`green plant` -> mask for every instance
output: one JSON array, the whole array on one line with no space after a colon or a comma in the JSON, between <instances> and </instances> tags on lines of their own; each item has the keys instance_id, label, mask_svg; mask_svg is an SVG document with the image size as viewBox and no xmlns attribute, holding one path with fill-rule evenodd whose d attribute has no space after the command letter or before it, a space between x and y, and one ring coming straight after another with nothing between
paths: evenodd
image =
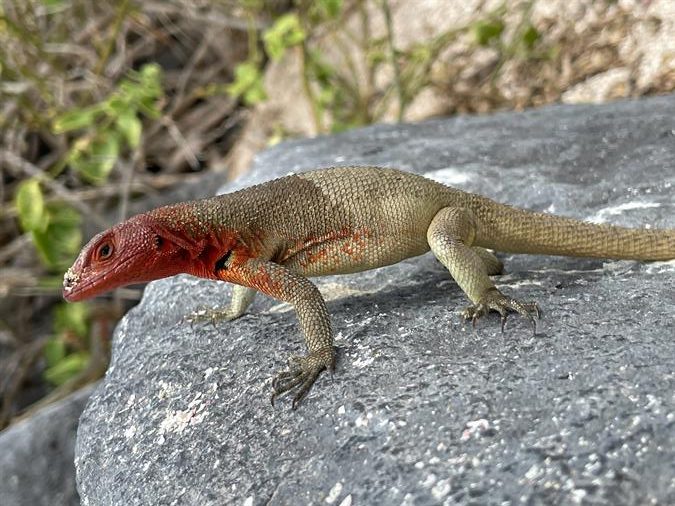
<instances>
[{"instance_id":1,"label":"green plant","mask_svg":"<svg viewBox=\"0 0 675 506\"><path fill-rule=\"evenodd\" d=\"M301 26L301 21L297 14L291 13L279 17L270 28L265 31L263 35L263 40L265 47L267 53L272 60L277 61L282 58L285 52L290 48L301 44L306 38L306 33Z\"/></svg>"},{"instance_id":2,"label":"green plant","mask_svg":"<svg viewBox=\"0 0 675 506\"><path fill-rule=\"evenodd\" d=\"M253 61L247 61L236 65L234 72L235 78L233 82L227 86L226 91L232 98L237 99L241 98L245 104L251 106L262 102L267 99L267 94L265 93L261 70L258 64Z\"/></svg>"},{"instance_id":3,"label":"green plant","mask_svg":"<svg viewBox=\"0 0 675 506\"><path fill-rule=\"evenodd\" d=\"M61 303L54 308L54 334L46 343L43 351L47 367L44 372L45 379L56 386L61 385L85 369L90 359L90 355L85 345L88 336L89 318L88 305L84 303Z\"/></svg>"},{"instance_id":4,"label":"green plant","mask_svg":"<svg viewBox=\"0 0 675 506\"><path fill-rule=\"evenodd\" d=\"M21 226L24 231L30 233L32 241L43 263L50 271L63 271L73 259L81 245L80 216L72 207L63 203L52 203L46 204L40 184L40 179L36 177L22 181L18 187L15 203Z\"/></svg>"},{"instance_id":5,"label":"green plant","mask_svg":"<svg viewBox=\"0 0 675 506\"><path fill-rule=\"evenodd\" d=\"M126 152L137 149L141 141L143 130L141 115L156 119L160 114L158 103L162 93L160 68L154 64L146 64L137 72L130 72L105 99L93 105L74 108L57 115L52 119L52 132L58 135L74 134L65 157L51 169L19 183L15 198L15 206L21 229L29 234L42 262L48 271L60 274L70 265L82 245L81 214L69 204L61 200L47 201L44 188L58 175L69 167L76 176L89 183L100 184L107 181L119 158ZM84 304L58 304L54 311L54 334L47 342L43 350L47 366L44 375L45 379L56 386L61 385L82 371L89 362L90 356L86 346L88 306Z\"/></svg>"},{"instance_id":6,"label":"green plant","mask_svg":"<svg viewBox=\"0 0 675 506\"><path fill-rule=\"evenodd\" d=\"M160 112L157 103L162 94L160 66L154 64L146 64L137 72L131 71L127 78L123 79L107 99L95 105L72 109L55 117L51 125L55 135L80 130L86 131L75 139L66 157L58 167L57 173L67 164L88 182L99 184L106 181L124 147L135 149L140 145L142 130L141 114L153 118L159 117Z\"/></svg>"},{"instance_id":7,"label":"green plant","mask_svg":"<svg viewBox=\"0 0 675 506\"><path fill-rule=\"evenodd\" d=\"M148 64L138 72L133 72L121 82L108 98L95 105L71 109L56 116L52 122L54 134L63 134L76 131L83 131L72 142L66 156L50 173L44 172L20 183L16 192L15 206L22 229L29 233L44 265L51 271L63 271L74 258L81 245L81 216L72 206L62 201L46 202L42 184L46 180L54 177L68 166L83 179L89 182L99 184L107 180L123 149L136 149L141 141L142 125L139 114L158 117L157 102L162 92L160 81L161 73L158 65Z\"/></svg>"}]
</instances>

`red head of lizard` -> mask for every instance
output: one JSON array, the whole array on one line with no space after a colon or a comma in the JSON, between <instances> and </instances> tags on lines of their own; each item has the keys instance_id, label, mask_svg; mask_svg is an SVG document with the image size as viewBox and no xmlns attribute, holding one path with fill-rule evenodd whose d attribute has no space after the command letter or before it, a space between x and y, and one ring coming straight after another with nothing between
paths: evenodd
<instances>
[{"instance_id":1,"label":"red head of lizard","mask_svg":"<svg viewBox=\"0 0 675 506\"><path fill-rule=\"evenodd\" d=\"M194 243L168 230L147 214L136 216L97 235L85 246L73 265L64 275L63 294L65 299L72 302L91 297L125 285L146 282L190 271L190 266L195 254Z\"/></svg>"}]
</instances>

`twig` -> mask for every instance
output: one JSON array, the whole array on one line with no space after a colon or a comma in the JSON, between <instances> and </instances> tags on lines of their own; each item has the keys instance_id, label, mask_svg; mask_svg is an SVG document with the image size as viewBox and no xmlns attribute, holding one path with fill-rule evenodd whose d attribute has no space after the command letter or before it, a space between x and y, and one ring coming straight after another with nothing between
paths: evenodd
<instances>
[{"instance_id":1,"label":"twig","mask_svg":"<svg viewBox=\"0 0 675 506\"><path fill-rule=\"evenodd\" d=\"M129 0L122 0L122 3L119 7L116 14L112 29L112 33L104 48L103 52L95 69L94 73L97 77L101 76L110 56L123 22L127 15L129 8Z\"/></svg>"},{"instance_id":2,"label":"twig","mask_svg":"<svg viewBox=\"0 0 675 506\"><path fill-rule=\"evenodd\" d=\"M79 210L86 216L92 219L95 223L103 228L108 228L109 224L101 215L97 213L89 206L73 197L70 191L54 180L46 176L41 169L19 156L7 150L0 150L0 165L3 162L29 176L37 178L47 187L57 195Z\"/></svg>"},{"instance_id":3,"label":"twig","mask_svg":"<svg viewBox=\"0 0 675 506\"><path fill-rule=\"evenodd\" d=\"M208 30L202 39L199 46L190 60L181 73L176 88L176 93L173 101L173 105L169 113L172 117L175 114L185 95L185 90L192 76L197 65L199 64L206 54L211 42L212 35L210 30Z\"/></svg>"},{"instance_id":4,"label":"twig","mask_svg":"<svg viewBox=\"0 0 675 506\"><path fill-rule=\"evenodd\" d=\"M182 4L179 6L174 6L167 2L144 2L143 7L144 11L156 14L173 15L178 15L186 17L203 24L213 24L232 29L246 31L249 27L248 22L242 19L224 16L213 9L204 15L196 11L190 4ZM258 31L266 28L268 24L260 21L256 21L254 26Z\"/></svg>"},{"instance_id":5,"label":"twig","mask_svg":"<svg viewBox=\"0 0 675 506\"><path fill-rule=\"evenodd\" d=\"M0 248L0 264L4 264L8 260L13 257L25 248L31 243L31 239L29 234L24 234L14 238L11 242Z\"/></svg>"},{"instance_id":6,"label":"twig","mask_svg":"<svg viewBox=\"0 0 675 506\"><path fill-rule=\"evenodd\" d=\"M16 395L30 371L32 366L41 354L47 338L41 337L18 349L14 358L10 358L8 362L8 370L4 371L0 377L6 379L0 387L0 395L2 402L0 409L0 429L4 428L9 422L12 415L14 399Z\"/></svg>"},{"instance_id":7,"label":"twig","mask_svg":"<svg viewBox=\"0 0 675 506\"><path fill-rule=\"evenodd\" d=\"M388 45L390 62L394 72L394 86L398 96L399 106L397 117L398 122L402 121L406 104L406 99L402 85L400 75L400 70L396 56L396 52L393 37L393 25L388 0L381 0L381 7L384 15L387 34L387 41Z\"/></svg>"},{"instance_id":8,"label":"twig","mask_svg":"<svg viewBox=\"0 0 675 506\"><path fill-rule=\"evenodd\" d=\"M323 112L318 101L312 89L310 81L309 70L307 63L309 56L309 51L305 41L303 41L300 47L296 49L300 55L302 83L304 92L309 102L316 132L319 133L324 133L324 128L322 118Z\"/></svg>"},{"instance_id":9,"label":"twig","mask_svg":"<svg viewBox=\"0 0 675 506\"><path fill-rule=\"evenodd\" d=\"M169 134L180 148L180 154L194 170L199 167L199 161L195 153L185 137L184 137L175 121L171 117L164 115L160 121L166 127Z\"/></svg>"}]
</instances>

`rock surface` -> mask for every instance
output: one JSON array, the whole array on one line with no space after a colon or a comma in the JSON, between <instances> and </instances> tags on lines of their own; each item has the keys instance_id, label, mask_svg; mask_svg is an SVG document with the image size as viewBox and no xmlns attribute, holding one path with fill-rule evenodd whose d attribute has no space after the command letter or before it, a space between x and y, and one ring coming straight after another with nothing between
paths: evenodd
<instances>
[{"instance_id":1,"label":"rock surface","mask_svg":"<svg viewBox=\"0 0 675 506\"><path fill-rule=\"evenodd\" d=\"M79 491L84 504L298 505L303 504L675 504L675 341L673 337L675 306L675 262L641 263L511 255L504 257L508 274L496 278L498 285L519 298L537 300L544 311L536 337L524 320L513 318L501 336L497 317L482 320L476 333L458 315L467 302L441 265L429 254L381 270L316 280L328 301L341 351L334 381L324 374L305 403L294 413L285 399L270 407L270 379L288 355L304 350L290 307L259 296L249 313L235 322L189 326L181 321L195 309L226 304L230 287L182 275L150 284L140 305L129 313L116 330L111 368L81 417L76 452ZM377 164L399 167L518 206L629 226L675 227L675 96L597 106L553 106L527 112L441 120L415 125L377 126L336 136L283 144L258 156L255 171L226 191L294 171L336 164Z\"/></svg>"},{"instance_id":2,"label":"rock surface","mask_svg":"<svg viewBox=\"0 0 675 506\"><path fill-rule=\"evenodd\" d=\"M79 505L80 501L76 490L73 454L75 443L75 434L79 417L93 389L89 387L77 392L62 400L39 411L30 418L15 424L0 433L0 506L54 506Z\"/></svg>"}]
</instances>

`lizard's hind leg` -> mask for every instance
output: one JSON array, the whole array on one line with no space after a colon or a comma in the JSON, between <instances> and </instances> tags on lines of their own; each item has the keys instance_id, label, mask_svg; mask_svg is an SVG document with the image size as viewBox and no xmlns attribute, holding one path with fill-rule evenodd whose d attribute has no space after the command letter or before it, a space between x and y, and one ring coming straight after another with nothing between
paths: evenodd
<instances>
[{"instance_id":1,"label":"lizard's hind leg","mask_svg":"<svg viewBox=\"0 0 675 506\"><path fill-rule=\"evenodd\" d=\"M536 323L534 317L539 315L537 303L522 303L501 293L488 276L501 271L502 264L493 254L482 248L472 247L479 223L475 215L469 209L448 207L440 210L433 219L427 231L427 238L430 248L438 259L449 271L452 276L473 303L463 313L464 318L471 320L474 326L477 320L492 310L499 312L503 329L509 311L515 311L529 319L536 332Z\"/></svg>"},{"instance_id":2,"label":"lizard's hind leg","mask_svg":"<svg viewBox=\"0 0 675 506\"><path fill-rule=\"evenodd\" d=\"M475 246L472 249L482 260L488 275L495 275L503 273L504 266L502 261L497 258L492 252L484 248Z\"/></svg>"}]
</instances>

